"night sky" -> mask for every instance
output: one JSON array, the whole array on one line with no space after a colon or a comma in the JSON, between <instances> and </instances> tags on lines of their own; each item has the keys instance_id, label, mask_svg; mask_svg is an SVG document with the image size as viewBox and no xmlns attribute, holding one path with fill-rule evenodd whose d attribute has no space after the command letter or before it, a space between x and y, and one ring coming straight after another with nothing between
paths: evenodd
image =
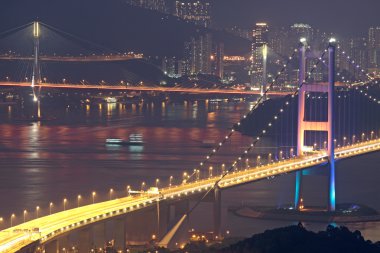
<instances>
[{"instance_id":1,"label":"night sky","mask_svg":"<svg viewBox=\"0 0 380 253\"><path fill-rule=\"evenodd\" d=\"M307 23L326 32L333 32L339 34L348 36L355 35L362 35L366 36L370 26L380 25L380 0L213 0L215 20L219 26L231 25L235 24L249 29L255 22L264 21L276 26L288 26L294 23L302 22Z\"/></svg>"}]
</instances>

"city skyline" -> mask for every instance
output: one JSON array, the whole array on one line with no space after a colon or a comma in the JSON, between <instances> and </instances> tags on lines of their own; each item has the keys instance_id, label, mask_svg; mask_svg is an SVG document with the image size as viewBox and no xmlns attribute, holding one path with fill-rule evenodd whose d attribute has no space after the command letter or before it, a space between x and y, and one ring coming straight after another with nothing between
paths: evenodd
<instances>
[{"instance_id":1,"label":"city skyline","mask_svg":"<svg viewBox=\"0 0 380 253\"><path fill-rule=\"evenodd\" d=\"M231 8L231 1L227 0L222 0L218 1L210 1L214 4L215 12L215 21L220 26L227 26L238 25L246 28L253 27L256 22L264 22L271 23L278 27L288 27L295 23L307 23L322 30L339 34L346 36L365 35L369 27L374 26L379 26L380 22L377 17L379 12L380 5L379 1L369 0L359 1L355 0L343 1L344 0L332 1L325 0L317 1L304 1L300 0L282 1L269 0L267 1L252 1L240 0L234 1L235 8ZM358 19L358 17L365 17L365 19ZM339 17L334 14L339 12ZM304 5L304 11L301 10Z\"/></svg>"},{"instance_id":2,"label":"city skyline","mask_svg":"<svg viewBox=\"0 0 380 253\"><path fill-rule=\"evenodd\" d=\"M0 131L0 253L168 253L227 252L237 246L235 253L268 251L272 253L298 251L362 253L380 253L380 202L376 194L380 189L379 179L380 139L380 77L380 27L377 23L377 4L371 0L363 0L360 6L353 0L290 1L222 0L12 0L0 8ZM254 250L254 243L266 250Z\"/></svg>"}]
</instances>

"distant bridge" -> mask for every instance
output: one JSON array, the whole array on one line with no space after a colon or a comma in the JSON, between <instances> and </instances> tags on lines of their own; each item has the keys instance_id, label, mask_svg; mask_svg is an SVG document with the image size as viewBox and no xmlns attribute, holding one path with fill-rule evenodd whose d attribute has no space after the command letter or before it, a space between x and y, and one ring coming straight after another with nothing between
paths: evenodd
<instances>
[{"instance_id":1,"label":"distant bridge","mask_svg":"<svg viewBox=\"0 0 380 253\"><path fill-rule=\"evenodd\" d=\"M256 90L250 90L222 89L189 88L176 87L142 86L102 85L95 85L87 84L83 85L77 84L65 84L45 83L41 83L34 86L35 88L52 89L52 88L59 89L78 89L101 90L106 90L129 91L143 91L166 92L178 93L201 94L212 94L235 95L243 95L247 96L252 95L260 95L260 91ZM0 87L29 87L31 86L30 82L0 82ZM270 91L266 94L274 96L283 96L293 93L289 91Z\"/></svg>"},{"instance_id":2,"label":"distant bridge","mask_svg":"<svg viewBox=\"0 0 380 253\"><path fill-rule=\"evenodd\" d=\"M41 61L60 62L104 62L125 61L137 59L142 59L145 57L141 54L117 54L115 55L101 55L79 56L39 56L39 60ZM32 61L36 59L33 57L18 56L6 55L0 55L0 60L11 60Z\"/></svg>"}]
</instances>

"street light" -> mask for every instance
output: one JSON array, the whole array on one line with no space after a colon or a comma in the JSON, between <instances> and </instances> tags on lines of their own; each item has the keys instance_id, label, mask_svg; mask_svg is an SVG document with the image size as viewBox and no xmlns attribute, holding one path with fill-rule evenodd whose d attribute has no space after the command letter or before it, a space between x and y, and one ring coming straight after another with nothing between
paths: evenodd
<instances>
[{"instance_id":1,"label":"street light","mask_svg":"<svg viewBox=\"0 0 380 253\"><path fill-rule=\"evenodd\" d=\"M109 200L112 200L112 194L114 190L111 188L109 192Z\"/></svg>"},{"instance_id":2,"label":"street light","mask_svg":"<svg viewBox=\"0 0 380 253\"><path fill-rule=\"evenodd\" d=\"M186 173L188 172L184 172L183 175L183 181L181 182L186 183L186 179L188 174Z\"/></svg>"},{"instance_id":3,"label":"street light","mask_svg":"<svg viewBox=\"0 0 380 253\"><path fill-rule=\"evenodd\" d=\"M51 201L49 204L49 215L51 215L53 204Z\"/></svg>"},{"instance_id":4,"label":"street light","mask_svg":"<svg viewBox=\"0 0 380 253\"><path fill-rule=\"evenodd\" d=\"M23 215L23 222L25 223L26 220L27 210L24 210Z\"/></svg>"},{"instance_id":5,"label":"street light","mask_svg":"<svg viewBox=\"0 0 380 253\"><path fill-rule=\"evenodd\" d=\"M82 197L80 196L82 195L78 195L77 198L77 207L81 206L80 205L80 201Z\"/></svg>"},{"instance_id":6,"label":"street light","mask_svg":"<svg viewBox=\"0 0 380 253\"><path fill-rule=\"evenodd\" d=\"M94 190L92 193L92 202L94 205L96 193Z\"/></svg>"},{"instance_id":7,"label":"street light","mask_svg":"<svg viewBox=\"0 0 380 253\"><path fill-rule=\"evenodd\" d=\"M159 183L160 181L158 177L155 182L156 182L156 187L158 188Z\"/></svg>"},{"instance_id":8,"label":"street light","mask_svg":"<svg viewBox=\"0 0 380 253\"><path fill-rule=\"evenodd\" d=\"M141 184L141 190L142 192L144 188L146 184L147 183L143 182Z\"/></svg>"},{"instance_id":9,"label":"street light","mask_svg":"<svg viewBox=\"0 0 380 253\"><path fill-rule=\"evenodd\" d=\"M170 176L169 181L169 187L173 186L172 185L173 176Z\"/></svg>"},{"instance_id":10,"label":"street light","mask_svg":"<svg viewBox=\"0 0 380 253\"><path fill-rule=\"evenodd\" d=\"M131 187L129 184L126 188L127 194L129 197L130 193Z\"/></svg>"},{"instance_id":11,"label":"street light","mask_svg":"<svg viewBox=\"0 0 380 253\"><path fill-rule=\"evenodd\" d=\"M39 216L39 211L40 207L38 206L36 206L36 217L38 220Z\"/></svg>"},{"instance_id":12,"label":"street light","mask_svg":"<svg viewBox=\"0 0 380 253\"><path fill-rule=\"evenodd\" d=\"M68 199L64 198L63 202L64 212L66 210L66 206L67 200Z\"/></svg>"},{"instance_id":13,"label":"street light","mask_svg":"<svg viewBox=\"0 0 380 253\"><path fill-rule=\"evenodd\" d=\"M13 219L15 218L15 214L12 214L11 217L10 221L11 219L11 228L13 225Z\"/></svg>"},{"instance_id":14,"label":"street light","mask_svg":"<svg viewBox=\"0 0 380 253\"><path fill-rule=\"evenodd\" d=\"M212 174L213 168L211 165L209 168L209 177L210 177L214 176Z\"/></svg>"}]
</instances>

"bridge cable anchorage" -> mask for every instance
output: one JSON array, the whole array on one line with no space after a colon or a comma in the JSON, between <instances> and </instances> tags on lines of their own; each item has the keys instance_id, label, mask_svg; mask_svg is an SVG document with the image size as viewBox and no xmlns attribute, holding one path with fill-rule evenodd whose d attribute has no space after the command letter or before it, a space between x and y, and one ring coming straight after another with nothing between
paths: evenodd
<instances>
[{"instance_id":1,"label":"bridge cable anchorage","mask_svg":"<svg viewBox=\"0 0 380 253\"><path fill-rule=\"evenodd\" d=\"M287 58L287 60L285 64L283 64L281 69L277 74L271 81L269 85L264 92L260 96L248 113L247 113L236 123L232 125L230 132L226 135L224 139L219 142L217 146L213 148L211 152L207 155L203 161L199 163L201 169L221 148L231 137L245 119L255 111L262 102L264 102L265 98L270 90L277 81L278 79L284 72L289 65L290 61L292 61L293 60L295 55L298 51L298 49L295 49L291 56ZM196 168L195 167L194 171L199 169Z\"/></svg>"},{"instance_id":2,"label":"bridge cable anchorage","mask_svg":"<svg viewBox=\"0 0 380 253\"><path fill-rule=\"evenodd\" d=\"M208 189L201 197L186 213L181 219L182 220L178 221L182 223L183 219L189 216L199 205L207 196L212 190L214 190L219 187L219 183L234 169L238 161L235 160L229 168L221 176L217 178L213 184L213 186ZM251 151L265 134L267 130L263 130L255 139L237 160L241 160L243 158L247 155L249 151ZM266 94L273 84L274 82L267 88L267 89L261 97L260 98L261 100L264 96L264 94ZM310 75L309 74L305 77L305 80L301 85L305 84L308 79ZM295 98L293 97L298 94L299 90L297 89L293 95L292 94L291 98ZM321 57L322 57L326 54L327 50L326 50L322 53ZM279 114L273 117L275 120L278 119ZM272 127L272 123L268 123L268 127ZM284 109L282 107L279 112L282 113ZM310 73L311 74L314 70L314 68L313 68ZM229 132L232 136L233 131ZM318 61L316 65L318 65L320 61ZM287 100L286 106L289 104ZM279 77L277 76L276 76L275 80ZM291 60L292 56L288 59ZM256 102L255 106L258 104Z\"/></svg>"}]
</instances>

